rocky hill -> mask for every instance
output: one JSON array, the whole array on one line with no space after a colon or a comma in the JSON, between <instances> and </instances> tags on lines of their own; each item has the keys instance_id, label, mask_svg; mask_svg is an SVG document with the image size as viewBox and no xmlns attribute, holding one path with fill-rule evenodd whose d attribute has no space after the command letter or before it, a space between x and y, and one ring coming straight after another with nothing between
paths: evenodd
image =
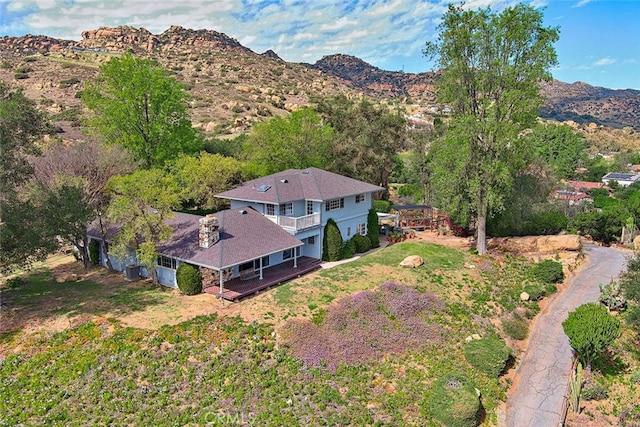
<instances>
[{"instance_id":1,"label":"rocky hill","mask_svg":"<svg viewBox=\"0 0 640 427\"><path fill-rule=\"evenodd\" d=\"M80 118L83 112L80 97L84 82L97 76L99 65L126 50L160 61L189 91L191 96L190 110L193 123L208 134L221 135L246 131L254 122L271 116L280 115L310 104L310 97L344 94L358 97L361 93L338 79L304 64L286 63L273 52L255 53L224 34L209 30L191 30L173 26L161 34L153 35L147 29L124 26L83 32L81 41L59 40L44 36L0 37L0 80L23 86L27 95L51 113L69 139L79 138Z\"/></svg>"},{"instance_id":2,"label":"rocky hill","mask_svg":"<svg viewBox=\"0 0 640 427\"><path fill-rule=\"evenodd\" d=\"M580 82L571 84L555 81L541 84L541 91L546 101L541 113L541 117L562 121L570 120L580 124L594 123L610 127L622 128L628 126L640 130L640 90L616 90L593 86ZM330 55L322 58L313 66L371 95L382 97L407 97L424 102L433 102L434 85L438 77L437 73L428 72L417 74L387 71L374 67L360 59L347 55Z\"/></svg>"},{"instance_id":3,"label":"rocky hill","mask_svg":"<svg viewBox=\"0 0 640 427\"><path fill-rule=\"evenodd\" d=\"M542 85L542 92L546 100L545 106L541 112L541 116L561 121L572 120L579 123L592 122L601 125L619 128L629 126L640 130L640 91L628 89L624 90L616 90L592 86L582 82L578 82L571 84L555 80Z\"/></svg>"},{"instance_id":4,"label":"rocky hill","mask_svg":"<svg viewBox=\"0 0 640 427\"><path fill-rule=\"evenodd\" d=\"M341 79L344 82L372 96L387 98L410 98L415 101L431 103L435 102L434 90L437 79L437 73L429 72L419 74L387 71L377 68L358 58L349 55L338 54L325 56L314 64L313 67Z\"/></svg>"},{"instance_id":5,"label":"rocky hill","mask_svg":"<svg viewBox=\"0 0 640 427\"><path fill-rule=\"evenodd\" d=\"M45 36L0 37L0 80L23 86L28 96L49 112L60 125L63 139L85 138L80 124L83 113L80 97L84 82L97 76L99 64L127 50L159 61L190 91L190 110L193 123L209 135L234 134L248 130L254 122L272 116L281 115L311 103L314 97L344 94L351 97L368 96L387 102L409 106L409 112L424 116L437 113L434 94L437 73L408 73L384 71L348 54L326 56L314 64L287 63L271 50L259 55L226 35L212 30L194 30L173 26L156 36L144 28L124 27L103 28L83 32L81 41L61 40ZM564 115L578 123L585 122L621 126L640 126L640 91L613 91L581 84L568 85L559 81L541 88L548 101L547 116L559 119Z\"/></svg>"}]
</instances>

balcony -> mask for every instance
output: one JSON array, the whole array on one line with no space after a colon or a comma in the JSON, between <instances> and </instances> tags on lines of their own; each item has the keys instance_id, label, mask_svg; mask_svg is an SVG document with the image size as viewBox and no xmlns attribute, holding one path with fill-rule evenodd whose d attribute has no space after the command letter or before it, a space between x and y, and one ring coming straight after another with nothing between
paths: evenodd
<instances>
[{"instance_id":1,"label":"balcony","mask_svg":"<svg viewBox=\"0 0 640 427\"><path fill-rule=\"evenodd\" d=\"M291 234L296 234L301 231L315 227L320 226L321 220L320 213L313 213L313 214L297 217L293 217L273 215L264 215L269 219L280 226Z\"/></svg>"}]
</instances>

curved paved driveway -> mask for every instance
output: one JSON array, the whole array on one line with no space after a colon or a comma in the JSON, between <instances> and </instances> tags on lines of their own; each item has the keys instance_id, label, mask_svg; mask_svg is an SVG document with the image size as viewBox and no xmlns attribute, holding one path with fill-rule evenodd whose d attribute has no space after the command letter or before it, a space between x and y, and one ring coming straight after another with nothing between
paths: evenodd
<instances>
[{"instance_id":1,"label":"curved paved driveway","mask_svg":"<svg viewBox=\"0 0 640 427\"><path fill-rule=\"evenodd\" d=\"M511 427L558 427L562 421L562 410L570 376L572 360L572 351L561 324L566 318L568 313L584 303L597 301L599 296L599 284L606 284L618 276L625 266L626 253L615 249L588 245L584 247L588 258L585 265L577 275L573 277L568 288L552 302L538 318L531 333L528 348L517 369L514 384L508 394L506 405L506 426Z\"/></svg>"}]
</instances>

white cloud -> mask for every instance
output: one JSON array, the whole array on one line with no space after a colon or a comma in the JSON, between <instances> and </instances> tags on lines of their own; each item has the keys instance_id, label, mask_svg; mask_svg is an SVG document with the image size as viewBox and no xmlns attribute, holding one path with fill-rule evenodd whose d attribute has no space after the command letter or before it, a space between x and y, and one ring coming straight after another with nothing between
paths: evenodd
<instances>
[{"instance_id":1,"label":"white cloud","mask_svg":"<svg viewBox=\"0 0 640 427\"><path fill-rule=\"evenodd\" d=\"M578 8L586 5L587 4L592 2L592 0L580 0L574 5L573 6L574 8Z\"/></svg>"},{"instance_id":2,"label":"white cloud","mask_svg":"<svg viewBox=\"0 0 640 427\"><path fill-rule=\"evenodd\" d=\"M613 64L617 62L617 60L613 58L609 57L604 57L597 60L593 63L593 65L598 66L604 66Z\"/></svg>"},{"instance_id":3,"label":"white cloud","mask_svg":"<svg viewBox=\"0 0 640 427\"><path fill-rule=\"evenodd\" d=\"M320 27L321 30L327 30L329 31L342 29L346 27L351 27L357 25L358 22L356 20L352 20L347 17L340 17L337 21L329 23L322 24Z\"/></svg>"}]
</instances>

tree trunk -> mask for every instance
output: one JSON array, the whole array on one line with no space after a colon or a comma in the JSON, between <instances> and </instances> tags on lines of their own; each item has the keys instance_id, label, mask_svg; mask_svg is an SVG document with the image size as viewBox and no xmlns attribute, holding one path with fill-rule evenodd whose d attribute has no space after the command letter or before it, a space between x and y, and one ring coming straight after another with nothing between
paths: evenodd
<instances>
[{"instance_id":1,"label":"tree trunk","mask_svg":"<svg viewBox=\"0 0 640 427\"><path fill-rule=\"evenodd\" d=\"M108 253L108 246L104 239L104 235L100 242L101 252L101 253L105 260L107 267L110 271L114 271L113 266L110 260Z\"/></svg>"},{"instance_id":2,"label":"tree trunk","mask_svg":"<svg viewBox=\"0 0 640 427\"><path fill-rule=\"evenodd\" d=\"M476 233L477 237L476 242L476 248L479 255L483 255L487 252L486 233L487 208L485 204L481 204L477 217L476 226Z\"/></svg>"},{"instance_id":3,"label":"tree trunk","mask_svg":"<svg viewBox=\"0 0 640 427\"><path fill-rule=\"evenodd\" d=\"M102 256L104 256L107 267L110 271L114 271L113 266L108 255L108 245L106 242L107 235L107 231L102 219L102 215L98 214L99 226L100 226L101 238L100 243Z\"/></svg>"},{"instance_id":4,"label":"tree trunk","mask_svg":"<svg viewBox=\"0 0 640 427\"><path fill-rule=\"evenodd\" d=\"M86 242L82 243L80 242L82 241L74 241L73 244L76 248L81 256L85 272L87 270L88 270L90 262L89 257L88 250Z\"/></svg>"}]
</instances>

